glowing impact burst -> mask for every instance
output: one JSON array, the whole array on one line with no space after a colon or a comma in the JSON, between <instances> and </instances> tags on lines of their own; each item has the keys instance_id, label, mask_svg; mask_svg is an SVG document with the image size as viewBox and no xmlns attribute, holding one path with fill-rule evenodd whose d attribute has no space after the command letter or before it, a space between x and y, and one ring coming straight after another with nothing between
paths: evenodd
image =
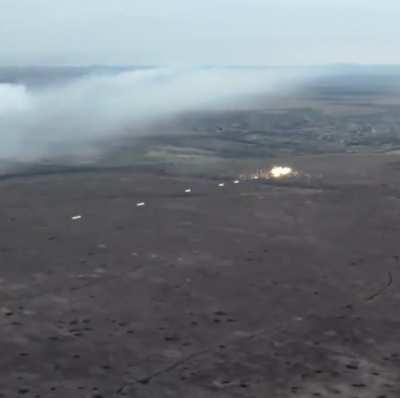
<instances>
[{"instance_id":1,"label":"glowing impact burst","mask_svg":"<svg viewBox=\"0 0 400 398\"><path fill-rule=\"evenodd\" d=\"M293 169L289 167L275 166L270 170L270 174L272 178L280 178L289 176L294 174L294 173Z\"/></svg>"},{"instance_id":2,"label":"glowing impact burst","mask_svg":"<svg viewBox=\"0 0 400 398\"><path fill-rule=\"evenodd\" d=\"M251 180L262 180L275 179L288 178L293 176L297 176L300 174L290 167L286 166L275 166L270 169L261 169L257 170L254 174L248 175L241 175L240 178L246 180L250 179Z\"/></svg>"}]
</instances>

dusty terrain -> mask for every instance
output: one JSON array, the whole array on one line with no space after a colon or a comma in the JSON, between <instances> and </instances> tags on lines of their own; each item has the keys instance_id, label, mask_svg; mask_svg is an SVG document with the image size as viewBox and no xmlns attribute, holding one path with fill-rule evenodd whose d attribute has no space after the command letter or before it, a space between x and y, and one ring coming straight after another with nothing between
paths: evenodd
<instances>
[{"instance_id":1,"label":"dusty terrain","mask_svg":"<svg viewBox=\"0 0 400 398\"><path fill-rule=\"evenodd\" d=\"M80 143L59 140L48 146L48 157L32 162L26 159L0 158L0 398L28 397L87 398L103 397L174 398L280 398L297 397L396 398L400 396L400 311L400 249L399 244L400 180L400 71L395 67L360 70L356 68L311 83L295 92L244 100L230 109L186 113L141 130L136 127L110 141ZM90 69L40 69L0 70L0 81L26 84L30 91L63 84L94 72ZM277 164L292 166L300 175L286 180L233 180ZM120 71L100 68L96 73L116 73ZM35 144L35 136L26 145Z\"/></svg>"},{"instance_id":2,"label":"dusty terrain","mask_svg":"<svg viewBox=\"0 0 400 398\"><path fill-rule=\"evenodd\" d=\"M45 175L4 179L0 184L0 266L0 397L188 397L192 398L215 397L297 397L394 398L400 396L399 283L400 157L393 155L353 155L300 156L280 161L303 173L297 178L278 181L244 181L234 185L231 178L191 177L125 170ZM77 221L70 219L77 214L83 217ZM270 167L268 160L259 166Z\"/></svg>"}]
</instances>

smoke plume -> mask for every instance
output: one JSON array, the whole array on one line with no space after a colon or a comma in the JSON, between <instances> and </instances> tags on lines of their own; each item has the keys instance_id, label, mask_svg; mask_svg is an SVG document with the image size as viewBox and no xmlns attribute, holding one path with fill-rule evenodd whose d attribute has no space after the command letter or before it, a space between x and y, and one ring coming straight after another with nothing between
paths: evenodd
<instances>
[{"instance_id":1,"label":"smoke plume","mask_svg":"<svg viewBox=\"0 0 400 398\"><path fill-rule=\"evenodd\" d=\"M121 73L110 76L91 75L63 85L51 86L41 90L32 90L22 85L0 84L0 135L1 139L0 158L32 161L43 156L68 155L89 149L90 145L98 140L116 140L124 131L134 135L145 126L187 111L213 109L230 103L245 96L261 93L272 93L286 86L292 85L301 80L299 73L271 69L211 68L182 69L156 68Z\"/></svg>"}]
</instances>

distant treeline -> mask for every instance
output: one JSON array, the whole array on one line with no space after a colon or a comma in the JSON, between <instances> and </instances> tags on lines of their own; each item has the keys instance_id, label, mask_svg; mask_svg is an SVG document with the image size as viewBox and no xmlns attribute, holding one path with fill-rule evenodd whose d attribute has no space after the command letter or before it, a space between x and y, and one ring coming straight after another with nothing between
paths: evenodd
<instances>
[{"instance_id":1,"label":"distant treeline","mask_svg":"<svg viewBox=\"0 0 400 398\"><path fill-rule=\"evenodd\" d=\"M0 83L21 84L31 87L39 87L62 83L87 76L93 74L97 75L102 74L108 75L141 69L146 69L151 67L141 66L100 66L94 65L92 66L65 66L49 67L45 66L19 67L0 67Z\"/></svg>"}]
</instances>

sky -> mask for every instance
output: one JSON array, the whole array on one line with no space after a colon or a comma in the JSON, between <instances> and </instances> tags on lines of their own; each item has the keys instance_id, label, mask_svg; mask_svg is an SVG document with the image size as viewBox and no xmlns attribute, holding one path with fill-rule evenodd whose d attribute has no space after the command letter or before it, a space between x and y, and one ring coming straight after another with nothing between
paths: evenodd
<instances>
[{"instance_id":1,"label":"sky","mask_svg":"<svg viewBox=\"0 0 400 398\"><path fill-rule=\"evenodd\" d=\"M336 63L400 64L400 53L398 49L400 1L394 0L170 0L0 0L0 65L78 65L101 64L158 65L188 66L195 65L304 65Z\"/></svg>"}]
</instances>

